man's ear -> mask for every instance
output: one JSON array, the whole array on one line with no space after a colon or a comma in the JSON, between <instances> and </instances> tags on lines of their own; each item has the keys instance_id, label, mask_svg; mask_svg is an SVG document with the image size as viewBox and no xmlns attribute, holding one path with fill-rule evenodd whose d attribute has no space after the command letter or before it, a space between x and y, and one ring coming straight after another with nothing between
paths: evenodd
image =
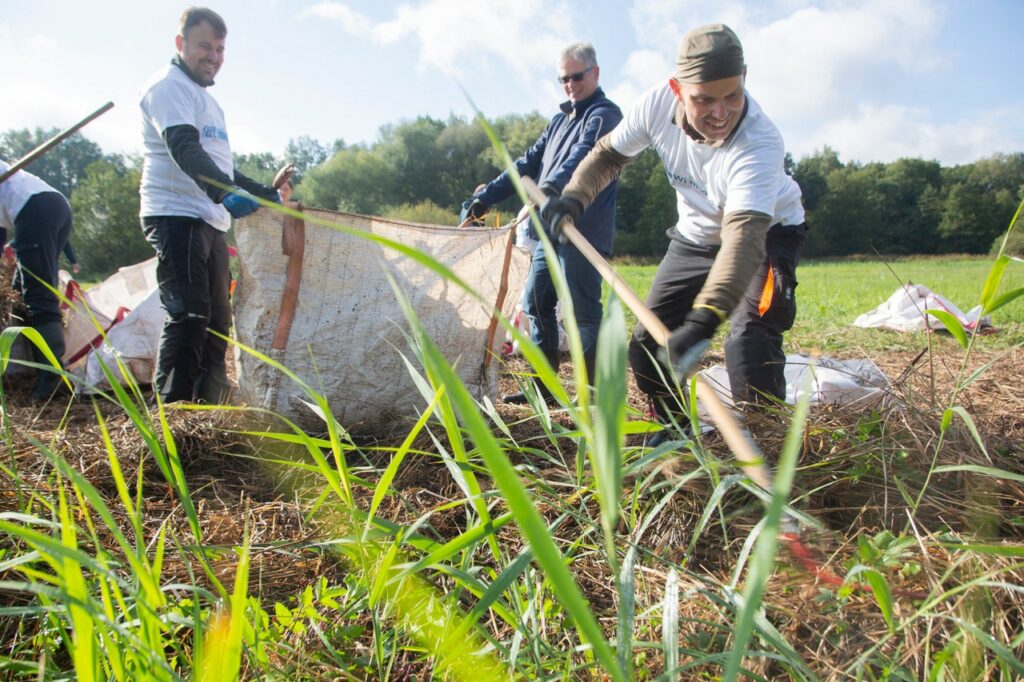
<instances>
[{"instance_id":1,"label":"man's ear","mask_svg":"<svg viewBox=\"0 0 1024 682\"><path fill-rule=\"evenodd\" d=\"M184 37L178 34L175 38L175 42L176 48L179 54L182 53Z\"/></svg>"},{"instance_id":2,"label":"man's ear","mask_svg":"<svg viewBox=\"0 0 1024 682\"><path fill-rule=\"evenodd\" d=\"M671 89L677 98L681 100L682 98L681 91L681 87L679 83L675 77L669 77L669 85Z\"/></svg>"}]
</instances>

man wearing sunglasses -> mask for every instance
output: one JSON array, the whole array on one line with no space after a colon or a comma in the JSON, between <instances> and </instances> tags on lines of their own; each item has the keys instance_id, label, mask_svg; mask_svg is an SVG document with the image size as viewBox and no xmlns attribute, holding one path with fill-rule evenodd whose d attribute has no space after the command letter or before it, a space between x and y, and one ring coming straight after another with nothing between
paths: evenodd
<instances>
[{"instance_id":1,"label":"man wearing sunglasses","mask_svg":"<svg viewBox=\"0 0 1024 682\"><path fill-rule=\"evenodd\" d=\"M598 83L600 73L593 46L588 43L578 43L565 48L560 55L557 78L568 98L540 137L515 164L518 174L533 178L547 196L557 196L568 182L577 166L599 141L622 120L621 109L607 98ZM557 294L549 271L549 259L557 257L566 278L580 335L589 380L593 382L597 336L603 312L601 302L601 276L573 244L555 242L553 254L542 248L535 252L524 293L523 308L529 319L532 339L541 349L556 372L560 363L558 324L556 317ZM596 250L606 256L611 254L614 232L616 182L612 181L593 197L588 209L578 217L577 226ZM493 205L511 196L514 189L507 170L463 203L462 220L478 218ZM525 404L527 397L521 392L502 397L504 403ZM540 392L549 405L555 400L541 383Z\"/></svg>"},{"instance_id":2,"label":"man wearing sunglasses","mask_svg":"<svg viewBox=\"0 0 1024 682\"><path fill-rule=\"evenodd\" d=\"M731 321L724 349L732 392L736 403L785 398L783 333L792 327L795 316L796 265L806 236L799 185L784 172L785 147L779 131L745 90L746 67L739 38L726 25L714 24L691 30L680 44L675 75L647 91L627 112L622 123L588 155L560 197L548 199L542 214L556 232L564 216L575 218L623 167L649 146L656 150L677 193L678 223L669 230L670 246L656 273L646 304L672 332L666 358L648 331L638 325L630 344L629 356L638 387L649 396L662 422L679 419L669 369L683 381L722 322ZM659 367L652 358L664 358L666 367Z\"/></svg>"}]
</instances>

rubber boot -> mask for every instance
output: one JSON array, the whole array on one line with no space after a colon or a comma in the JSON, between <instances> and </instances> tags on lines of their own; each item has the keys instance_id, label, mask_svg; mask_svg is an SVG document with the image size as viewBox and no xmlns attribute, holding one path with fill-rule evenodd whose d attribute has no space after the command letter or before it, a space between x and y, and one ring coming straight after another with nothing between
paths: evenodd
<instances>
[{"instance_id":1,"label":"rubber boot","mask_svg":"<svg viewBox=\"0 0 1024 682\"><path fill-rule=\"evenodd\" d=\"M48 400L55 391L63 384L62 377L52 366L50 362L36 346L31 344L33 359L38 363L46 365L48 369L38 369L36 383L31 396L34 402L42 402ZM47 344L55 357L62 364L61 360L65 350L64 336L62 323L58 320L43 323L33 326Z\"/></svg>"},{"instance_id":2,"label":"rubber boot","mask_svg":"<svg viewBox=\"0 0 1024 682\"><path fill-rule=\"evenodd\" d=\"M666 442L679 439L680 435L684 439L692 439L692 430L688 416L681 411L677 411L679 406L675 397L669 395L661 396L648 395L650 416L663 425L662 430L651 436L645 444L650 448L655 448Z\"/></svg>"}]
</instances>

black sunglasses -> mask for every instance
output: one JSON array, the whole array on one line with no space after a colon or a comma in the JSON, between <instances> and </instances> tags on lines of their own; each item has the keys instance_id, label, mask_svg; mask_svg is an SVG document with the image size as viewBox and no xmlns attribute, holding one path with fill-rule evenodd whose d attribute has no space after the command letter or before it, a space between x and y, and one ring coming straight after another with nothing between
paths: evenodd
<instances>
[{"instance_id":1,"label":"black sunglasses","mask_svg":"<svg viewBox=\"0 0 1024 682\"><path fill-rule=\"evenodd\" d=\"M557 81L562 84L568 83L569 81L578 82L582 81L586 74L591 71L594 67L592 66L584 70L577 73L557 77Z\"/></svg>"}]
</instances>

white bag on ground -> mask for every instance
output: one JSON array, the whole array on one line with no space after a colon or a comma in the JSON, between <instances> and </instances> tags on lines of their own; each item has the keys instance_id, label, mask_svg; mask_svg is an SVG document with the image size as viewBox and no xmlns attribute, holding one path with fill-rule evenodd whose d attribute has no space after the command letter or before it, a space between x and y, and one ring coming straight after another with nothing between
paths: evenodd
<instances>
[{"instance_id":1,"label":"white bag on ground","mask_svg":"<svg viewBox=\"0 0 1024 682\"><path fill-rule=\"evenodd\" d=\"M285 350L271 349L282 303L288 259L282 252L283 215L265 209L235 224L240 270L235 296L235 327L237 340L279 361L326 397L341 425L357 433L379 433L406 428L427 406L402 357L421 371L407 337L409 328L387 277L389 273L409 298L428 334L477 398L497 396L497 362L482 365L486 354L497 351L503 335L496 333L490 350L486 348L487 331L501 282L502 265L510 230L504 229L440 227L318 210L305 210L305 216L369 232L432 255L482 296L485 305L433 271L390 247L306 221L302 275L297 307ZM240 348L237 355L240 399L251 405L263 407L307 425L323 425L305 403L305 394L289 378ZM503 313L510 316L527 271L527 256L512 248Z\"/></svg>"},{"instance_id":2,"label":"white bag on ground","mask_svg":"<svg viewBox=\"0 0 1024 682\"><path fill-rule=\"evenodd\" d=\"M885 399L890 394L891 382L871 359L842 360L826 357L813 359L808 356L792 354L786 356L785 378L786 382L786 402L793 405L809 391L809 404L861 405L867 407ZM730 381L725 366L717 365L699 372L729 408L733 406ZM698 402L698 416L703 424L714 423L702 403Z\"/></svg>"},{"instance_id":3,"label":"white bag on ground","mask_svg":"<svg viewBox=\"0 0 1024 682\"><path fill-rule=\"evenodd\" d=\"M931 309L949 311L968 331L980 324L982 329L991 328L991 319L987 316L979 320L981 312L981 305L965 313L947 299L922 285L907 284L901 286L881 305L855 319L853 326L865 328L881 328L904 332L946 329L941 321L933 315L925 315L925 311Z\"/></svg>"}]
</instances>

